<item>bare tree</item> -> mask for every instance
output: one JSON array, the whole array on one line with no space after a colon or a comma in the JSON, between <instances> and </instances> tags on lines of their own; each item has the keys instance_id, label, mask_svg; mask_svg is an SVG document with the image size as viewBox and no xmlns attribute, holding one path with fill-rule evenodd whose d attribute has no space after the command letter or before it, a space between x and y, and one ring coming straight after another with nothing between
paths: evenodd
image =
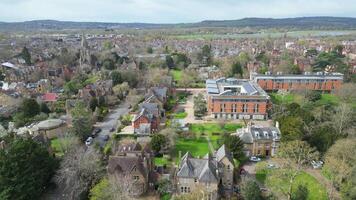
<instances>
[{"instance_id":1,"label":"bare tree","mask_svg":"<svg viewBox=\"0 0 356 200\"><path fill-rule=\"evenodd\" d=\"M333 114L331 118L332 118L331 122L333 126L334 126L337 133L339 135L350 133L350 135L354 134L355 133L355 129L353 127L355 122L354 113L353 109L352 108L349 104L345 103L341 103L340 105L336 107L336 111L335 114Z\"/></svg>"},{"instance_id":2,"label":"bare tree","mask_svg":"<svg viewBox=\"0 0 356 200\"><path fill-rule=\"evenodd\" d=\"M55 182L59 187L63 195L62 195L64 199L80 199L81 195L85 194L92 185L94 183L101 178L104 169L100 162L100 156L93 150L88 151L83 147L77 147L71 149L63 158L61 162L60 167L55 176Z\"/></svg>"},{"instance_id":3,"label":"bare tree","mask_svg":"<svg viewBox=\"0 0 356 200\"><path fill-rule=\"evenodd\" d=\"M295 180L298 175L309 165L312 160L316 160L320 154L314 148L310 147L308 143L304 141L295 140L290 142L282 143L279 149L279 152L277 158L281 165L281 169L275 171L267 178L271 181L276 182L287 183L287 187L279 187L282 185L275 184L279 186L274 190L280 192L287 196L288 200L290 200L292 196L292 187Z\"/></svg>"}]
</instances>

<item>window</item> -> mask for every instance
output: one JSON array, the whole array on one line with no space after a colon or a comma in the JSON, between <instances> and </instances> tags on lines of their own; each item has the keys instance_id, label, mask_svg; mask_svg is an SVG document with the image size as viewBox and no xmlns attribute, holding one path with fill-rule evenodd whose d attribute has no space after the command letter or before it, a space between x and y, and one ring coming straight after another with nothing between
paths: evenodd
<instances>
[{"instance_id":1,"label":"window","mask_svg":"<svg viewBox=\"0 0 356 200\"><path fill-rule=\"evenodd\" d=\"M194 182L197 182L197 179L195 177Z\"/></svg>"},{"instance_id":2,"label":"window","mask_svg":"<svg viewBox=\"0 0 356 200\"><path fill-rule=\"evenodd\" d=\"M187 193L187 187L184 187L184 193Z\"/></svg>"},{"instance_id":3,"label":"window","mask_svg":"<svg viewBox=\"0 0 356 200\"><path fill-rule=\"evenodd\" d=\"M185 192L184 191L184 187L181 187L181 193Z\"/></svg>"},{"instance_id":4,"label":"window","mask_svg":"<svg viewBox=\"0 0 356 200\"><path fill-rule=\"evenodd\" d=\"M258 113L259 111L259 104L255 104L254 107L254 113Z\"/></svg>"},{"instance_id":5,"label":"window","mask_svg":"<svg viewBox=\"0 0 356 200\"><path fill-rule=\"evenodd\" d=\"M243 104L243 112L246 112L244 113L248 112L248 105L247 104Z\"/></svg>"}]
</instances>

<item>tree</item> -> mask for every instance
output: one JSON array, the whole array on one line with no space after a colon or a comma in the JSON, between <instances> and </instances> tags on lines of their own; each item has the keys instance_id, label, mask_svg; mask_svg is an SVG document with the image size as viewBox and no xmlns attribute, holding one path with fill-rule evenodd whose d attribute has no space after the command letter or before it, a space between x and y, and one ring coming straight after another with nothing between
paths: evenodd
<instances>
[{"instance_id":1,"label":"tree","mask_svg":"<svg viewBox=\"0 0 356 200\"><path fill-rule=\"evenodd\" d=\"M306 97L309 101L314 102L315 102L321 99L322 96L320 91L310 91L306 93Z\"/></svg>"},{"instance_id":2,"label":"tree","mask_svg":"<svg viewBox=\"0 0 356 200\"><path fill-rule=\"evenodd\" d=\"M288 141L302 139L304 135L303 130L303 121L300 117L290 116L284 116L277 119L277 120L280 124L280 128L282 135L282 140L284 141Z\"/></svg>"},{"instance_id":3,"label":"tree","mask_svg":"<svg viewBox=\"0 0 356 200\"><path fill-rule=\"evenodd\" d=\"M49 154L46 148L35 142L31 139L18 138L14 138L4 149L0 149L0 199L8 200L13 199L21 200L34 199L39 199L41 195L44 191L57 166L56 160L51 156Z\"/></svg>"},{"instance_id":4,"label":"tree","mask_svg":"<svg viewBox=\"0 0 356 200\"><path fill-rule=\"evenodd\" d=\"M328 174L334 184L336 188L340 188L344 199L353 199L351 195L352 189L356 187L356 183L353 178L355 178L356 148L356 138L348 138L346 139L341 139L335 142L335 144L329 149L325 155L325 163L323 167L323 171Z\"/></svg>"},{"instance_id":5,"label":"tree","mask_svg":"<svg viewBox=\"0 0 356 200\"><path fill-rule=\"evenodd\" d=\"M117 85L113 87L113 91L116 96L120 99L122 99L126 96L129 91L130 88L127 82L123 82L122 84Z\"/></svg>"},{"instance_id":6,"label":"tree","mask_svg":"<svg viewBox=\"0 0 356 200\"><path fill-rule=\"evenodd\" d=\"M308 194L309 192L307 187L303 185L298 185L297 189L293 194L291 199L294 200L307 200L308 198Z\"/></svg>"},{"instance_id":7,"label":"tree","mask_svg":"<svg viewBox=\"0 0 356 200\"><path fill-rule=\"evenodd\" d=\"M46 103L42 102L40 105L40 112L42 112L48 114L52 111L48 108L48 107Z\"/></svg>"},{"instance_id":8,"label":"tree","mask_svg":"<svg viewBox=\"0 0 356 200\"><path fill-rule=\"evenodd\" d=\"M75 134L83 141L85 141L91 134L92 128L92 124L91 113L85 106L83 102L78 102L74 105L76 106L71 110L72 119L72 123L73 127L72 129L74 133Z\"/></svg>"},{"instance_id":9,"label":"tree","mask_svg":"<svg viewBox=\"0 0 356 200\"><path fill-rule=\"evenodd\" d=\"M181 79L178 80L178 84L180 87L184 87L186 91L186 87L187 89L190 85L191 86L192 83L194 83L194 80L190 73L188 71L184 70L182 73Z\"/></svg>"},{"instance_id":10,"label":"tree","mask_svg":"<svg viewBox=\"0 0 356 200\"><path fill-rule=\"evenodd\" d=\"M166 65L169 66L167 67L171 69L174 68L175 64L174 65L174 61L172 57L173 56L167 55L166 58Z\"/></svg>"},{"instance_id":11,"label":"tree","mask_svg":"<svg viewBox=\"0 0 356 200\"><path fill-rule=\"evenodd\" d=\"M23 112L24 116L25 117L29 118L33 117L38 114L40 113L40 106L37 102L36 100L31 98L32 99L24 99L21 106L21 111Z\"/></svg>"},{"instance_id":12,"label":"tree","mask_svg":"<svg viewBox=\"0 0 356 200\"><path fill-rule=\"evenodd\" d=\"M62 199L71 199L76 200L83 199L88 196L89 188L91 187L100 180L104 173L104 168L101 162L100 155L96 153L94 149L88 150L80 146L73 146L68 153L64 155L60 164L60 167L56 174L55 181L59 188L62 194Z\"/></svg>"},{"instance_id":13,"label":"tree","mask_svg":"<svg viewBox=\"0 0 356 200\"><path fill-rule=\"evenodd\" d=\"M167 138L164 135L160 134L157 134L153 135L153 136L151 140L151 146L152 150L153 150L157 153L158 153L165 147L167 142Z\"/></svg>"},{"instance_id":14,"label":"tree","mask_svg":"<svg viewBox=\"0 0 356 200\"><path fill-rule=\"evenodd\" d=\"M237 136L234 136L228 133L225 133L222 139L224 141L221 143L225 144L226 148L232 153L234 159L236 159L240 161L242 161L245 159L245 155L243 150L244 146L244 144L241 139Z\"/></svg>"},{"instance_id":15,"label":"tree","mask_svg":"<svg viewBox=\"0 0 356 200\"><path fill-rule=\"evenodd\" d=\"M345 103L339 103L341 104L337 106L334 113L331 118L332 119L331 122L336 131L337 135L341 136L346 135L349 131L351 134L349 135L355 134L355 128L354 130L355 120L354 116L355 111L353 109L349 104Z\"/></svg>"},{"instance_id":16,"label":"tree","mask_svg":"<svg viewBox=\"0 0 356 200\"><path fill-rule=\"evenodd\" d=\"M103 67L108 70L114 70L115 69L115 65L113 61L114 60L107 58L109 59L105 59L103 63Z\"/></svg>"},{"instance_id":17,"label":"tree","mask_svg":"<svg viewBox=\"0 0 356 200\"><path fill-rule=\"evenodd\" d=\"M146 51L147 51L148 54L152 54L153 52L153 48L152 47L148 47Z\"/></svg>"},{"instance_id":18,"label":"tree","mask_svg":"<svg viewBox=\"0 0 356 200\"><path fill-rule=\"evenodd\" d=\"M232 65L231 70L233 75L237 75L236 74L240 75L241 78L243 74L243 71L242 66L240 62L234 62Z\"/></svg>"},{"instance_id":19,"label":"tree","mask_svg":"<svg viewBox=\"0 0 356 200\"><path fill-rule=\"evenodd\" d=\"M248 63L251 59L248 53L244 52L241 52L238 56L238 61L244 69L245 68L246 68Z\"/></svg>"},{"instance_id":20,"label":"tree","mask_svg":"<svg viewBox=\"0 0 356 200\"><path fill-rule=\"evenodd\" d=\"M98 105L98 101L96 97L92 97L90 100L89 104L89 108L90 108L93 113Z\"/></svg>"},{"instance_id":21,"label":"tree","mask_svg":"<svg viewBox=\"0 0 356 200\"><path fill-rule=\"evenodd\" d=\"M120 84L124 81L122 81L121 73L118 71L112 71L111 74L111 78L113 82L113 84L114 86L118 84Z\"/></svg>"},{"instance_id":22,"label":"tree","mask_svg":"<svg viewBox=\"0 0 356 200\"><path fill-rule=\"evenodd\" d=\"M22 51L20 55L25 61L25 62L27 65L31 65L32 64L31 60L31 56L29 50L28 51L27 47L23 47Z\"/></svg>"},{"instance_id":23,"label":"tree","mask_svg":"<svg viewBox=\"0 0 356 200\"><path fill-rule=\"evenodd\" d=\"M269 178L272 180L273 179L285 180L284 183L287 184L286 191L282 187L274 188L274 189L281 192L287 196L288 200L291 200L293 195L292 188L293 185L297 176L303 171L305 167L309 166L311 161L318 160L319 154L314 148L310 147L308 143L304 141L295 140L293 141L285 142L281 143L277 156L280 160L281 168L280 170L275 170Z\"/></svg>"},{"instance_id":24,"label":"tree","mask_svg":"<svg viewBox=\"0 0 356 200\"><path fill-rule=\"evenodd\" d=\"M208 67L212 62L212 57L211 46L209 45L204 45L201 50L202 51L198 53L198 60L204 64L206 64Z\"/></svg>"},{"instance_id":25,"label":"tree","mask_svg":"<svg viewBox=\"0 0 356 200\"><path fill-rule=\"evenodd\" d=\"M207 110L206 106L206 102L204 98L203 94L199 93L198 95L194 97L194 116L200 117L204 116Z\"/></svg>"},{"instance_id":26,"label":"tree","mask_svg":"<svg viewBox=\"0 0 356 200\"><path fill-rule=\"evenodd\" d=\"M241 193L244 199L249 200L263 200L260 188L256 182L253 180L249 179L247 180L243 180L243 182L241 188Z\"/></svg>"},{"instance_id":27,"label":"tree","mask_svg":"<svg viewBox=\"0 0 356 200\"><path fill-rule=\"evenodd\" d=\"M168 194L172 192L173 188L173 186L170 180L166 179L162 179L158 181L158 185L157 190L161 196L165 196L163 195Z\"/></svg>"}]
</instances>

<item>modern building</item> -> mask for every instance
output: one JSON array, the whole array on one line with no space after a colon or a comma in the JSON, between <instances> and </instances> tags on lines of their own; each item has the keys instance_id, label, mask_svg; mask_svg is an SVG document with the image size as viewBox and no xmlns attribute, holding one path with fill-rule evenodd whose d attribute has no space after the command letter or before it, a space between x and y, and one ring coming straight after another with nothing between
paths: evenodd
<instances>
[{"instance_id":1,"label":"modern building","mask_svg":"<svg viewBox=\"0 0 356 200\"><path fill-rule=\"evenodd\" d=\"M338 89L341 87L343 80L343 74L339 73L328 73L320 72L314 73L306 72L303 74L296 74L290 75L292 74L285 75L281 73L273 74L267 72L267 73L263 75L254 73L251 73L251 79L259 85L263 89L267 91L285 90L289 91L290 90L314 90L325 91L329 92L333 90Z\"/></svg>"},{"instance_id":2,"label":"modern building","mask_svg":"<svg viewBox=\"0 0 356 200\"><path fill-rule=\"evenodd\" d=\"M280 129L277 121L275 127L265 127L253 125L249 123L247 127L238 129L235 135L239 137L244 143L244 151L247 157L254 156L274 156L277 154L281 135Z\"/></svg>"},{"instance_id":3,"label":"modern building","mask_svg":"<svg viewBox=\"0 0 356 200\"><path fill-rule=\"evenodd\" d=\"M271 107L270 98L268 94L257 84L252 81L232 78L221 78L213 80L211 79L206 81L208 112L213 118L232 119L268 119L268 111Z\"/></svg>"},{"instance_id":4,"label":"modern building","mask_svg":"<svg viewBox=\"0 0 356 200\"><path fill-rule=\"evenodd\" d=\"M193 158L191 154L188 152L182 157L177 174L176 173L177 181L177 190L178 194L184 194L192 192L200 189L207 193L207 199L219 199L219 192L229 190L231 190L233 186L233 172L234 166L232 157L230 152L227 151L224 145L223 145L212 155L207 154L204 158Z\"/></svg>"}]
</instances>

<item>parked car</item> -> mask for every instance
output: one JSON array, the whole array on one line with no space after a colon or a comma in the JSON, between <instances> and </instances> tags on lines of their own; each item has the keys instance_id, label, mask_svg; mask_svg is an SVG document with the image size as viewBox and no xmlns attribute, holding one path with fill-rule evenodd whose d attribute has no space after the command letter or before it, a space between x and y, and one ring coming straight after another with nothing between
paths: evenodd
<instances>
[{"instance_id":1,"label":"parked car","mask_svg":"<svg viewBox=\"0 0 356 200\"><path fill-rule=\"evenodd\" d=\"M98 128L94 129L94 130L92 134L92 137L94 137L103 130L101 128Z\"/></svg>"},{"instance_id":2,"label":"parked car","mask_svg":"<svg viewBox=\"0 0 356 200\"><path fill-rule=\"evenodd\" d=\"M115 130L115 128L113 126L110 130L110 132L114 132Z\"/></svg>"},{"instance_id":3,"label":"parked car","mask_svg":"<svg viewBox=\"0 0 356 200\"><path fill-rule=\"evenodd\" d=\"M261 158L255 156L251 156L253 157L250 157L250 161L254 162L258 162L261 161Z\"/></svg>"},{"instance_id":4,"label":"parked car","mask_svg":"<svg viewBox=\"0 0 356 200\"><path fill-rule=\"evenodd\" d=\"M109 135L103 135L102 137L104 141L108 141L109 139Z\"/></svg>"},{"instance_id":5,"label":"parked car","mask_svg":"<svg viewBox=\"0 0 356 200\"><path fill-rule=\"evenodd\" d=\"M93 140L93 138L92 137L88 137L86 141L85 142L86 145L89 146L92 144Z\"/></svg>"},{"instance_id":6,"label":"parked car","mask_svg":"<svg viewBox=\"0 0 356 200\"><path fill-rule=\"evenodd\" d=\"M323 161L313 161L315 160L311 161L311 164L314 169L320 169L323 165L324 164Z\"/></svg>"},{"instance_id":7,"label":"parked car","mask_svg":"<svg viewBox=\"0 0 356 200\"><path fill-rule=\"evenodd\" d=\"M270 163L267 165L268 170L269 169L276 169L279 167L277 165Z\"/></svg>"}]
</instances>

